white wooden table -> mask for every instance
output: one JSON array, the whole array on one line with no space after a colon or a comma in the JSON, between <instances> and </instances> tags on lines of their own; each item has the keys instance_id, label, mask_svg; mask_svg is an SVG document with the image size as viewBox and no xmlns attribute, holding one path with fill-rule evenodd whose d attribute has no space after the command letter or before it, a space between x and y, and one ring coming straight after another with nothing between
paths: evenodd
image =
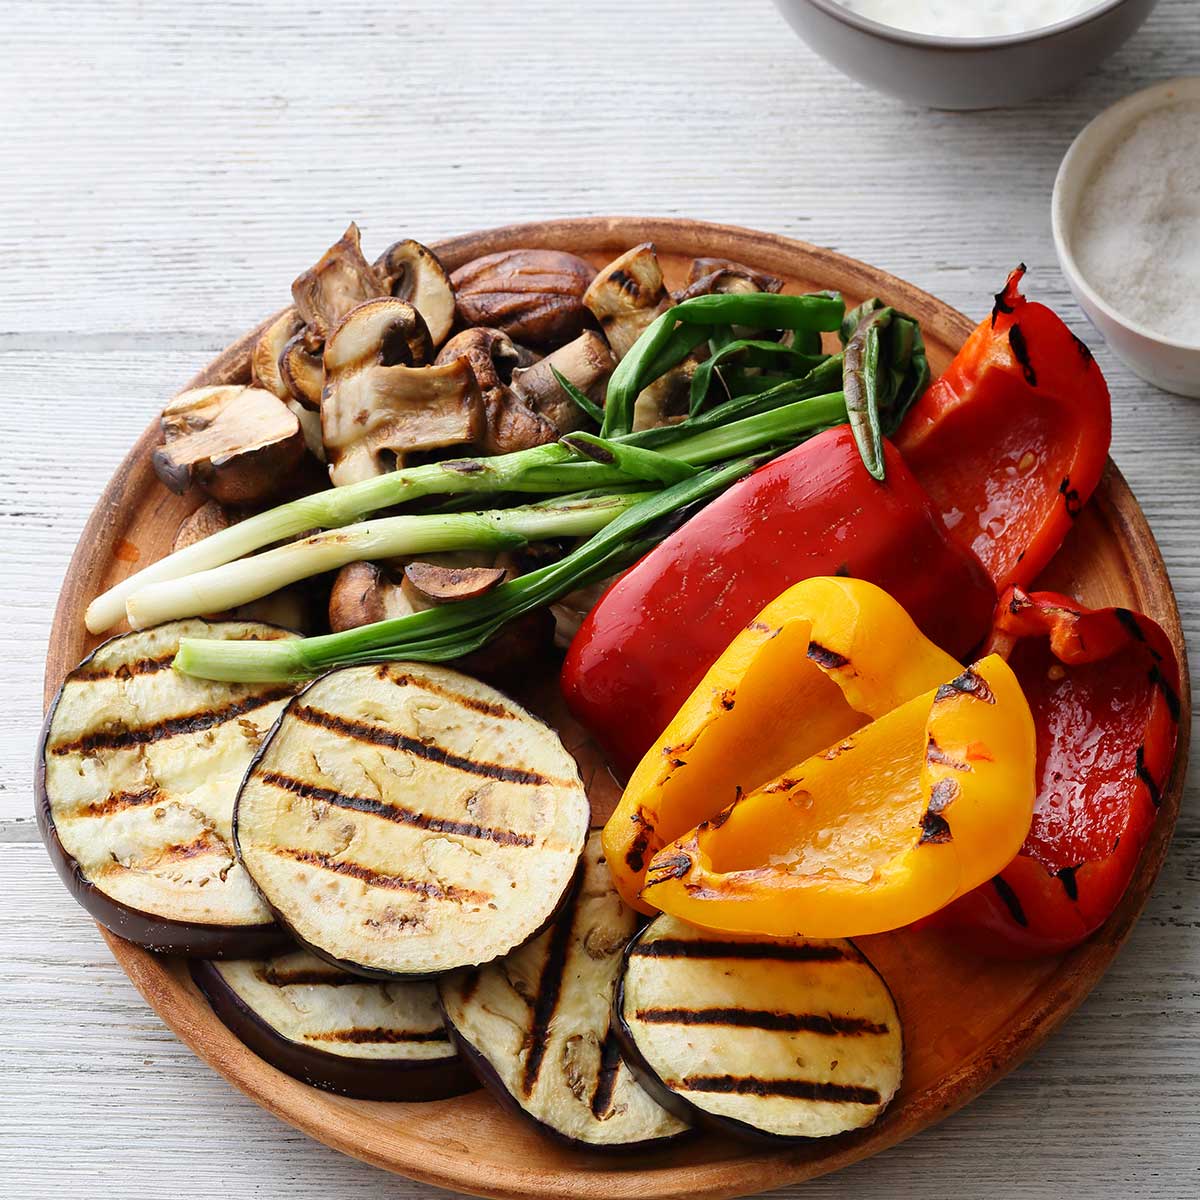
<instances>
[{"instance_id":1,"label":"white wooden table","mask_svg":"<svg viewBox=\"0 0 1200 1200\"><path fill-rule=\"evenodd\" d=\"M977 315L1014 262L1030 263L1029 291L1052 304L1096 347L1054 263L1047 203L1056 165L1075 131L1105 104L1151 81L1200 69L1197 0L1164 0L1146 28L1098 74L1071 93L1015 110L965 115L917 111L871 94L836 74L795 39L767 0L729 4L609 0L602 4L340 3L35 0L7 7L0 84L0 244L4 284L0 291L0 909L3 1067L0 1071L0 1194L15 1200L106 1195L162 1200L214 1190L224 1197L409 1198L442 1194L343 1158L270 1118L191 1056L148 1010L54 876L34 831L30 782L45 640L61 577L86 516L110 472L161 403L221 347L285 300L290 280L356 217L370 252L403 235L423 239L533 217L623 212L703 217L762 228L833 246L902 276ZM778 1195L994 1198L1200 1197L1196 1106L1200 1065L1200 825L1195 770L1172 852L1149 909L1110 974L1064 1029L1030 1062L964 1112L902 1147L841 1174ZM1163 396L1132 378L1101 345L1096 348L1114 394L1114 456L1139 496L1163 547L1193 646L1200 644L1200 404Z\"/></svg>"}]
</instances>

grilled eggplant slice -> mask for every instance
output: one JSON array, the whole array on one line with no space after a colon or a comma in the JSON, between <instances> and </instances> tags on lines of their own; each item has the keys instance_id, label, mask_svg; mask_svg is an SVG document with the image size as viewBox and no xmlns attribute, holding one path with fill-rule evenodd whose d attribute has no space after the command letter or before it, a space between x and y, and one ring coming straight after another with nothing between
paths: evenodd
<instances>
[{"instance_id":1,"label":"grilled eggplant slice","mask_svg":"<svg viewBox=\"0 0 1200 1200\"><path fill-rule=\"evenodd\" d=\"M435 985L428 982L376 982L343 972L301 949L271 958L222 963L192 960L191 975L221 1020L255 1053L287 1074L318 1088L355 1098L386 1101L418 1101L444 1099L473 1089L477 1083L452 1046L438 1005Z\"/></svg>"},{"instance_id":2,"label":"grilled eggplant slice","mask_svg":"<svg viewBox=\"0 0 1200 1200\"><path fill-rule=\"evenodd\" d=\"M206 682L170 669L181 638L270 639L295 636L284 629L252 622L187 620L117 637L102 645L68 675L46 718L37 768L38 823L56 869L73 894L97 921L126 939L156 950L210 957L266 954L286 941L235 854L230 830L236 792L257 746L296 689L290 685L240 685Z\"/></svg>"},{"instance_id":3,"label":"grilled eggplant slice","mask_svg":"<svg viewBox=\"0 0 1200 1200\"><path fill-rule=\"evenodd\" d=\"M483 963L507 953L542 930L565 900L587 835L589 807L576 764L553 731L492 688L451 670L426 664L388 663L337 670L315 681L292 701L246 775L237 803L233 828L241 860L278 917L300 941L326 960L356 973L385 977L423 976Z\"/></svg>"},{"instance_id":4,"label":"grilled eggplant slice","mask_svg":"<svg viewBox=\"0 0 1200 1200\"><path fill-rule=\"evenodd\" d=\"M895 1095L901 1080L903 1052L899 1018L889 989L867 959L849 941L796 938L771 940L701 930L665 914L653 920L629 946L615 1002L615 1027L624 1055L644 1086L666 1107L712 1128L751 1140L794 1141L831 1136L872 1124Z\"/></svg>"},{"instance_id":5,"label":"grilled eggplant slice","mask_svg":"<svg viewBox=\"0 0 1200 1200\"><path fill-rule=\"evenodd\" d=\"M637 928L639 916L620 901L605 863L599 830L588 836L579 890L552 927L502 960L443 978L438 988L451 1035L482 1083L508 1108L531 1121L550 1136L587 1149L639 1149L684 1134L688 1126L660 1106L640 1087L623 1061L611 1029L612 1000L626 944Z\"/></svg>"}]
</instances>

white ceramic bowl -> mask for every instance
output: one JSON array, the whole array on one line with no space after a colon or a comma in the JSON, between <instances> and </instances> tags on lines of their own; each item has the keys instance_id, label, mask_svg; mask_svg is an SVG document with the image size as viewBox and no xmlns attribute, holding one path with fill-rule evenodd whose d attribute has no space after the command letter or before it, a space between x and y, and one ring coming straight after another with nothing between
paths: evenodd
<instances>
[{"instance_id":1,"label":"white ceramic bowl","mask_svg":"<svg viewBox=\"0 0 1200 1200\"><path fill-rule=\"evenodd\" d=\"M1061 268L1078 303L1121 360L1142 378L1165 390L1191 397L1200 397L1200 342L1181 342L1154 331L1121 313L1097 293L1079 269L1072 247L1072 233L1084 191L1102 158L1136 120L1151 112L1185 100L1200 100L1200 76L1170 80L1129 96L1101 113L1077 136L1059 167L1052 198L1052 231Z\"/></svg>"}]
</instances>

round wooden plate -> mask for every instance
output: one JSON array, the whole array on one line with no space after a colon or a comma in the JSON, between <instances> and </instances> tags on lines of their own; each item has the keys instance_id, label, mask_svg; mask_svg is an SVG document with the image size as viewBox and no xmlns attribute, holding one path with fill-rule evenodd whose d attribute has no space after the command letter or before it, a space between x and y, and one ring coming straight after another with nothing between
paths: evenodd
<instances>
[{"instance_id":1,"label":"round wooden plate","mask_svg":"<svg viewBox=\"0 0 1200 1200\"><path fill-rule=\"evenodd\" d=\"M424 1105L368 1103L331 1096L284 1076L251 1053L217 1020L192 984L183 962L155 955L103 932L118 962L166 1024L203 1059L264 1108L338 1150L419 1180L482 1195L519 1198L700 1198L742 1195L829 1172L894 1145L971 1100L1025 1057L1078 1005L1107 967L1141 910L1162 863L1177 815L1186 762L1190 701L1184 664L1179 754L1152 837L1121 906L1095 938L1065 957L1024 963L999 963L955 950L930 933L906 931L861 940L896 994L904 1024L907 1055L904 1087L880 1124L856 1135L775 1152L709 1137L666 1152L615 1160L552 1146L480 1093ZM612 218L555 221L510 227L451 239L435 248L451 270L479 254L525 245L570 250L600 265L641 240L655 241L671 284L679 284L693 255L723 256L784 276L790 290L839 289L851 305L876 294L921 320L935 375L944 368L973 326L967 318L900 280L828 250L739 228L683 220ZM98 592L167 551L178 523L196 502L167 493L149 465L158 430L153 423L111 480L83 534L66 577L51 635L46 674L47 704L66 673L95 643L84 631L83 609ZM1093 605L1119 604L1148 613L1166 628L1183 663L1184 647L1178 611L1159 551L1145 518L1118 470L1111 465L1044 581ZM616 789L578 727L559 719L564 739L582 760L597 820L607 817ZM247 380L255 331L232 345L187 386Z\"/></svg>"}]
</instances>

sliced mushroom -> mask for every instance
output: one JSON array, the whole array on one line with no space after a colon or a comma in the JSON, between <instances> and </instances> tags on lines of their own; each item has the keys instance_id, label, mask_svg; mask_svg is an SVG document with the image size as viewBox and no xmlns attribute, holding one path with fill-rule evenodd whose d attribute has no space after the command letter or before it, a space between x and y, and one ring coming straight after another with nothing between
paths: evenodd
<instances>
[{"instance_id":1,"label":"sliced mushroom","mask_svg":"<svg viewBox=\"0 0 1200 1200\"><path fill-rule=\"evenodd\" d=\"M182 393L165 407L160 422L165 441L153 452L153 466L160 479L171 490L181 494L193 483L199 484L213 499L232 504L255 504L286 487L306 448L297 418L280 399L264 389L232 385L196 389Z\"/></svg>"},{"instance_id":2,"label":"sliced mushroom","mask_svg":"<svg viewBox=\"0 0 1200 1200\"><path fill-rule=\"evenodd\" d=\"M280 359L289 341L301 332L304 326L303 320L295 308L290 308L274 321L259 337L252 352L251 361L252 380L254 384L271 392L281 399L286 400L294 394L280 372Z\"/></svg>"},{"instance_id":3,"label":"sliced mushroom","mask_svg":"<svg viewBox=\"0 0 1200 1200\"><path fill-rule=\"evenodd\" d=\"M352 222L341 239L327 250L317 264L297 277L292 286L292 293L299 315L307 327L307 344L311 350L318 350L338 324L352 309L365 300L385 294L381 279L362 254L358 226Z\"/></svg>"},{"instance_id":4,"label":"sliced mushroom","mask_svg":"<svg viewBox=\"0 0 1200 1200\"><path fill-rule=\"evenodd\" d=\"M772 274L756 270L736 261L722 258L702 257L693 260L689 271L688 286L683 292L696 295L735 291L755 291L775 294L782 290L784 280ZM749 288L728 285L738 279L755 285ZM700 290L692 291L715 274L716 278Z\"/></svg>"},{"instance_id":5,"label":"sliced mushroom","mask_svg":"<svg viewBox=\"0 0 1200 1200\"><path fill-rule=\"evenodd\" d=\"M561 435L582 428L588 423L588 417L561 387L554 375L555 370L602 408L607 382L617 362L603 337L590 330L531 366L515 369L512 374L511 388L525 403L550 421Z\"/></svg>"},{"instance_id":6,"label":"sliced mushroom","mask_svg":"<svg viewBox=\"0 0 1200 1200\"><path fill-rule=\"evenodd\" d=\"M455 317L455 293L449 277L440 261L432 251L412 239L395 242L376 262L374 268L384 292L413 305L424 319L434 346L440 346L448 336Z\"/></svg>"},{"instance_id":7,"label":"sliced mushroom","mask_svg":"<svg viewBox=\"0 0 1200 1200\"><path fill-rule=\"evenodd\" d=\"M481 449L490 454L503 454L532 447L556 440L558 433L552 422L529 406L509 385L519 359L518 352L509 337L498 329L471 328L455 336L443 347L436 360L439 365L461 360L469 364L483 398L485 421L480 443Z\"/></svg>"},{"instance_id":8,"label":"sliced mushroom","mask_svg":"<svg viewBox=\"0 0 1200 1200\"><path fill-rule=\"evenodd\" d=\"M420 597L436 605L484 596L505 580L509 573L504 566L483 567L479 566L454 567L427 562L412 562L404 568L405 583L417 592Z\"/></svg>"},{"instance_id":9,"label":"sliced mushroom","mask_svg":"<svg viewBox=\"0 0 1200 1200\"><path fill-rule=\"evenodd\" d=\"M322 434L333 484L340 485L379 475L404 464L409 454L480 441L485 427L483 400L470 364L460 357L441 365L427 366L432 349L427 328L419 313L408 303L390 297L369 301L352 310L330 337L324 355L326 383L321 406Z\"/></svg>"},{"instance_id":10,"label":"sliced mushroom","mask_svg":"<svg viewBox=\"0 0 1200 1200\"><path fill-rule=\"evenodd\" d=\"M302 406L313 411L319 411L324 382L324 370L321 349L311 350L307 340L307 328L302 326L300 330L286 342L277 362L279 376L291 397Z\"/></svg>"},{"instance_id":11,"label":"sliced mushroom","mask_svg":"<svg viewBox=\"0 0 1200 1200\"><path fill-rule=\"evenodd\" d=\"M228 511L217 500L209 499L197 508L182 521L177 529L172 545L172 551L178 551L230 526L233 521Z\"/></svg>"},{"instance_id":12,"label":"sliced mushroom","mask_svg":"<svg viewBox=\"0 0 1200 1200\"><path fill-rule=\"evenodd\" d=\"M584 303L597 318L618 361L624 357L644 331L671 303L654 245L648 242L633 248L610 263L597 274L584 297ZM697 359L690 355L686 360L653 382L639 396L634 406L633 429L640 430L671 422L687 414L690 381Z\"/></svg>"},{"instance_id":13,"label":"sliced mushroom","mask_svg":"<svg viewBox=\"0 0 1200 1200\"><path fill-rule=\"evenodd\" d=\"M572 254L546 249L516 249L485 255L463 265L450 278L456 291L458 312L464 324L494 327L518 340L540 348L555 347L579 335L589 320L583 297L596 271L588 263Z\"/></svg>"}]
</instances>

